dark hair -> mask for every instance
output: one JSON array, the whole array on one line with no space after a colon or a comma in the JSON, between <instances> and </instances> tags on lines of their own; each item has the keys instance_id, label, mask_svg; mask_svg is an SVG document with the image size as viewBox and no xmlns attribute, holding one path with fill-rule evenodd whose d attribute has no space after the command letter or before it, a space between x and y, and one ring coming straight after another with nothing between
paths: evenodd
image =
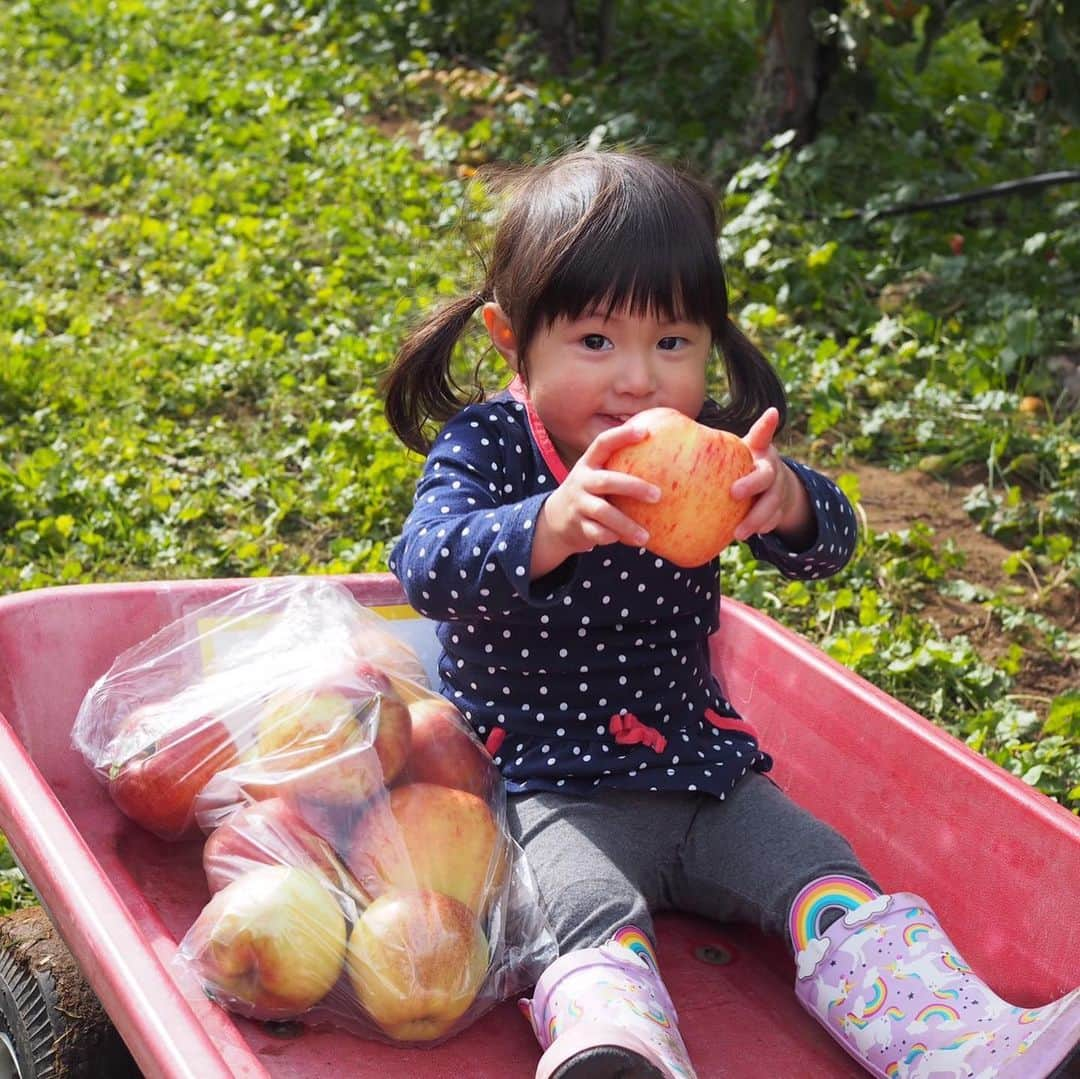
<instances>
[{"instance_id":1,"label":"dark hair","mask_svg":"<svg viewBox=\"0 0 1080 1079\"><path fill-rule=\"evenodd\" d=\"M431 448L425 429L429 422L444 422L466 405L485 397L481 386L461 387L451 373L451 353L476 310L495 298L509 319L526 383L529 345L534 336L561 317L573 319L594 308L708 324L723 357L731 401L702 417L703 422L744 434L767 406L778 407L782 426L787 410L783 386L765 358L729 319L726 283L717 245L717 220L712 192L698 179L640 153L577 151L538 166L510 171L497 186L507 201L496 232L486 279L473 293L436 310L408 336L383 381L388 421L405 444L421 453Z\"/></svg>"}]
</instances>

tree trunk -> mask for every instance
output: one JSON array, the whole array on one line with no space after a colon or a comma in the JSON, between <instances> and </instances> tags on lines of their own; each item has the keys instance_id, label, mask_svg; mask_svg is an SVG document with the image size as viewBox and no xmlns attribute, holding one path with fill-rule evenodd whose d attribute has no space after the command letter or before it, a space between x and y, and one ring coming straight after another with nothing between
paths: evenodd
<instances>
[{"instance_id":1,"label":"tree trunk","mask_svg":"<svg viewBox=\"0 0 1080 1079\"><path fill-rule=\"evenodd\" d=\"M615 23L617 0L601 0L599 11L599 27L596 45L594 52L597 64L602 65L609 60L614 46Z\"/></svg>"},{"instance_id":2,"label":"tree trunk","mask_svg":"<svg viewBox=\"0 0 1080 1079\"><path fill-rule=\"evenodd\" d=\"M812 16L817 8L829 13L838 10L840 0L773 0L763 57L756 80L755 106L747 133L755 145L782 131L794 129L797 143L811 142L817 131L819 103L838 61L836 49L819 41L814 30Z\"/></svg>"},{"instance_id":3,"label":"tree trunk","mask_svg":"<svg viewBox=\"0 0 1080 1079\"><path fill-rule=\"evenodd\" d=\"M553 70L562 75L568 71L576 53L576 42L574 0L534 0L532 7L532 20L538 29L542 45L550 60Z\"/></svg>"}]
</instances>

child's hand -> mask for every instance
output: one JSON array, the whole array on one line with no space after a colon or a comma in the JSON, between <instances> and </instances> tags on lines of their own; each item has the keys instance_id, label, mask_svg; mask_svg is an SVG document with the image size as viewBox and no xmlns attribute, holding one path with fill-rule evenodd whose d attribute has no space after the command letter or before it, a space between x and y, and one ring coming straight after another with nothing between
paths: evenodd
<instances>
[{"instance_id":1,"label":"child's hand","mask_svg":"<svg viewBox=\"0 0 1080 1079\"><path fill-rule=\"evenodd\" d=\"M550 571L571 555L589 551L597 546L620 542L641 547L648 541L648 533L608 501L611 495L621 495L649 502L659 501L660 489L645 480L620 472L606 470L604 466L615 450L642 441L648 433L627 423L600 434L573 466L560 486L545 502L538 519L531 569L533 579Z\"/></svg>"},{"instance_id":2,"label":"child's hand","mask_svg":"<svg viewBox=\"0 0 1080 1079\"><path fill-rule=\"evenodd\" d=\"M794 550L803 549L813 542L815 533L815 518L804 486L782 459L771 441L780 421L776 408L768 408L743 438L754 459L754 471L733 483L731 493L735 498L755 497L751 509L735 531L735 539L744 540L753 535L776 531Z\"/></svg>"}]
</instances>

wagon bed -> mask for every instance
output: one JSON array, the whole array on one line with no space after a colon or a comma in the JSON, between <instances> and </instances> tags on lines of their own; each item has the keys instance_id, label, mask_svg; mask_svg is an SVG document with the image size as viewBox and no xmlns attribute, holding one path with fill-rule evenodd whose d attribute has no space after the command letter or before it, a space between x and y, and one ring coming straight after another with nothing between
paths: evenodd
<instances>
[{"instance_id":1,"label":"wagon bed","mask_svg":"<svg viewBox=\"0 0 1080 1079\"><path fill-rule=\"evenodd\" d=\"M142 1071L153 1079L327 1075L446 1079L532 1076L539 1049L513 1004L504 1003L445 1045L426 1050L391 1047L339 1031L306 1029L282 1039L267 1025L232 1016L208 1001L195 981L170 963L179 942L208 897L198 842L166 845L122 816L70 743L71 725L84 693L121 651L188 612L250 582L216 580L63 587L0 597L0 829ZM842 831L885 889L915 891L930 901L964 958L1002 996L1023 1007L1044 1004L1080 983L1080 820L759 613L727 599L713 649L730 701L757 727L776 764L772 776L795 800ZM669 913L657 918L660 963L680 1016L682 1033L702 1079L866 1075L798 1005L793 993L793 963L783 943L752 930ZM396 581L386 574L340 578L361 602L400 616L404 599ZM416 619L399 625L430 654L430 625Z\"/></svg>"}]
</instances>

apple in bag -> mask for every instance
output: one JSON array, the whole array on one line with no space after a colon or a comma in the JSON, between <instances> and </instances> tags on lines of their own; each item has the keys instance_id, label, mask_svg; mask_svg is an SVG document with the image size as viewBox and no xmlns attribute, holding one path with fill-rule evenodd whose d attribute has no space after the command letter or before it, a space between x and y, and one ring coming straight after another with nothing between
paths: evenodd
<instances>
[{"instance_id":1,"label":"apple in bag","mask_svg":"<svg viewBox=\"0 0 1080 1079\"><path fill-rule=\"evenodd\" d=\"M358 742L369 742L374 745L386 783L390 782L400 770L409 751L410 727L408 708L385 674L366 661L360 661L348 668L331 670L307 686L291 686L272 694L259 718L257 739L258 755L263 758L288 751L309 763L325 759Z\"/></svg>"},{"instance_id":2,"label":"apple in bag","mask_svg":"<svg viewBox=\"0 0 1080 1079\"><path fill-rule=\"evenodd\" d=\"M391 889L416 889L437 891L452 896L474 912L482 912L497 895L506 878L508 847L486 802L468 792L427 783L413 783L393 789L387 797L374 800L360 818L340 853L363 893L374 898Z\"/></svg>"},{"instance_id":3,"label":"apple in bag","mask_svg":"<svg viewBox=\"0 0 1080 1079\"><path fill-rule=\"evenodd\" d=\"M320 880L342 891L355 900L360 899L349 875L326 839L314 831L287 802L279 797L238 807L208 835L203 848L203 866L210 892L217 892L258 865L286 865L304 869Z\"/></svg>"},{"instance_id":4,"label":"apple in bag","mask_svg":"<svg viewBox=\"0 0 1080 1079\"><path fill-rule=\"evenodd\" d=\"M385 791L379 757L370 743L359 742L342 749L335 755L309 762L293 752L280 754L229 773L232 788L240 793L233 795L233 801L279 799L287 803L307 826L336 846L349 832L370 801Z\"/></svg>"},{"instance_id":5,"label":"apple in bag","mask_svg":"<svg viewBox=\"0 0 1080 1079\"><path fill-rule=\"evenodd\" d=\"M368 621L363 621L356 630L352 638L351 645L357 656L384 673L397 690L408 700L417 687L427 687L428 681L423 665L414 649L384 629Z\"/></svg>"},{"instance_id":6,"label":"apple in bag","mask_svg":"<svg viewBox=\"0 0 1080 1079\"><path fill-rule=\"evenodd\" d=\"M180 949L201 979L209 995L233 1011L257 1019L286 1019L299 1016L323 999L341 975L346 951L347 922L331 892L310 873L297 867L263 865L242 874L211 898L184 938Z\"/></svg>"},{"instance_id":7,"label":"apple in bag","mask_svg":"<svg viewBox=\"0 0 1080 1079\"><path fill-rule=\"evenodd\" d=\"M490 757L476 737L471 734L459 710L445 698L438 695L417 698L409 706L412 734L411 749L402 777L408 782L432 783L463 790L484 799L488 798L499 775Z\"/></svg>"},{"instance_id":8,"label":"apple in bag","mask_svg":"<svg viewBox=\"0 0 1080 1079\"><path fill-rule=\"evenodd\" d=\"M383 1032L397 1041L430 1041L447 1034L471 1006L486 977L489 964L489 946L481 926L474 913L458 901L438 892L426 890L392 890L376 899L359 918L348 941L346 969L358 1001Z\"/></svg>"},{"instance_id":9,"label":"apple in bag","mask_svg":"<svg viewBox=\"0 0 1080 1079\"><path fill-rule=\"evenodd\" d=\"M280 794L304 811L303 816L345 817L396 777L404 765L411 743L411 721L408 707L383 673L364 661L345 671L335 670L307 686L290 687L272 694L259 718L256 756L246 784L254 798Z\"/></svg>"},{"instance_id":10,"label":"apple in bag","mask_svg":"<svg viewBox=\"0 0 1080 1079\"><path fill-rule=\"evenodd\" d=\"M730 493L731 483L754 470L752 453L740 438L729 432L706 427L674 409L656 408L643 411L627 421L649 432L645 440L616 450L605 464L606 469L628 473L651 482L661 489L661 499L654 504L623 496L611 496L610 502L650 533L647 549L680 566L691 568L708 562L733 540L735 529L749 511L753 499L734 499Z\"/></svg>"},{"instance_id":11,"label":"apple in bag","mask_svg":"<svg viewBox=\"0 0 1080 1079\"><path fill-rule=\"evenodd\" d=\"M110 749L120 757L108 770L108 790L115 803L127 816L165 840L176 840L197 835L194 816L194 805L199 792L219 772L232 766L237 761L237 748L230 730L211 715L205 714L177 698L142 705L133 711L121 727Z\"/></svg>"}]
</instances>

